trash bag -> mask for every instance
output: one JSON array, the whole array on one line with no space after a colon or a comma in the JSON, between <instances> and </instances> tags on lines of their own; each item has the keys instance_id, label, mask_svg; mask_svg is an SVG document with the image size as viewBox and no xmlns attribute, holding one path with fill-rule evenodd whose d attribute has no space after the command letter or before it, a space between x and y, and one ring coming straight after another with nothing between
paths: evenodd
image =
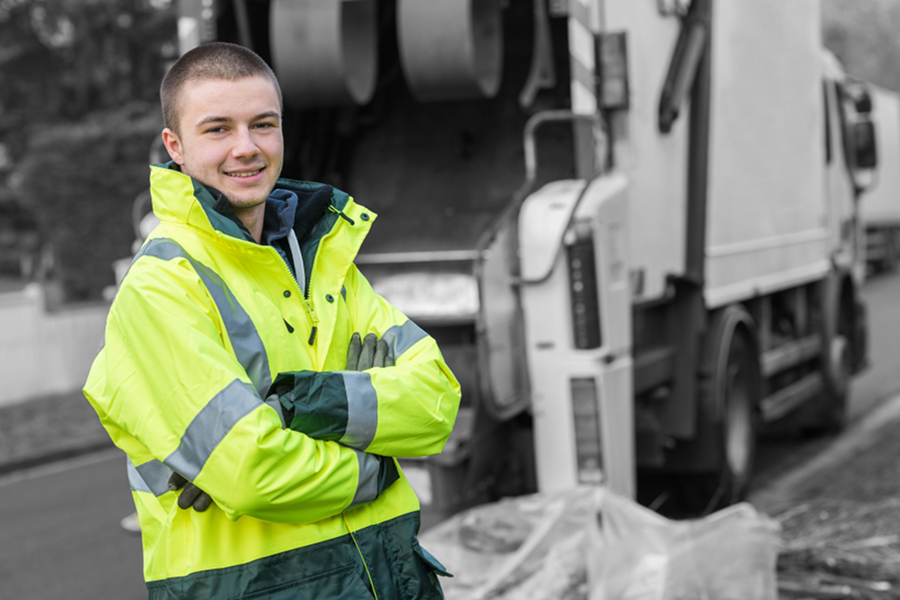
<instances>
[{"instance_id":1,"label":"trash bag","mask_svg":"<svg viewBox=\"0 0 900 600\"><path fill-rule=\"evenodd\" d=\"M600 525L590 527L589 554L590 600L672 600L695 599L726 600L777 600L776 565L780 536L779 525L747 503L739 503L700 519L680 521L670 520L614 493L606 491L600 495Z\"/></svg>"},{"instance_id":2,"label":"trash bag","mask_svg":"<svg viewBox=\"0 0 900 600\"><path fill-rule=\"evenodd\" d=\"M587 539L585 524L595 514L597 503L596 488L585 488L556 494L537 494L506 499L472 508L454 516L419 536L422 544L440 560L454 577L441 579L446 600L585 600L587 596L587 577L585 555Z\"/></svg>"},{"instance_id":3,"label":"trash bag","mask_svg":"<svg viewBox=\"0 0 900 600\"><path fill-rule=\"evenodd\" d=\"M423 545L442 561L455 577L442 579L446 600L777 600L776 568L779 538L778 523L760 514L749 504L738 504L699 520L671 521L603 487L585 487L557 493L522 496L472 508L453 517L419 536Z\"/></svg>"}]
</instances>

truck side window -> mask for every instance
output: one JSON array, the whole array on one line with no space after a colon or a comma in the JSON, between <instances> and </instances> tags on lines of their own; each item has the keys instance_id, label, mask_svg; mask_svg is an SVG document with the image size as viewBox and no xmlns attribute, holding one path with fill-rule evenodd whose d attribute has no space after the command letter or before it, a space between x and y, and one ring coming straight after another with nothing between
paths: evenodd
<instances>
[{"instance_id":1,"label":"truck side window","mask_svg":"<svg viewBox=\"0 0 900 600\"><path fill-rule=\"evenodd\" d=\"M849 121L847 111L848 94L842 86L836 83L833 83L839 118L840 130L840 134L844 158L848 169L852 170L855 166L852 164L853 148L851 144L851 134L849 130Z\"/></svg>"}]
</instances>

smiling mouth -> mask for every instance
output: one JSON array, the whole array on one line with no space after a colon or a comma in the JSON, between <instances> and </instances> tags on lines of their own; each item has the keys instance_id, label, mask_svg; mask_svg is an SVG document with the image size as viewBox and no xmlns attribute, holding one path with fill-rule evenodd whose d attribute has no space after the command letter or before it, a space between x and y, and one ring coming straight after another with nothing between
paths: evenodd
<instances>
[{"instance_id":1,"label":"smiling mouth","mask_svg":"<svg viewBox=\"0 0 900 600\"><path fill-rule=\"evenodd\" d=\"M246 178L254 176L261 172L264 168L261 168L254 171L240 172L226 172L226 176L227 175L231 177L242 178Z\"/></svg>"}]
</instances>

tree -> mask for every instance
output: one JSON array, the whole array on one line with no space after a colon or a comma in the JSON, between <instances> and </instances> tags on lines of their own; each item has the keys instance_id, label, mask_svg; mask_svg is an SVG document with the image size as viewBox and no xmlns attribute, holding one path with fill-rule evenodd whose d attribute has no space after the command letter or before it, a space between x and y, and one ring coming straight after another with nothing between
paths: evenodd
<instances>
[{"instance_id":1,"label":"tree","mask_svg":"<svg viewBox=\"0 0 900 600\"><path fill-rule=\"evenodd\" d=\"M900 29L900 0L823 0L823 40L826 47L836 55L850 75L876 84L889 89L900 90L900 38L897 34Z\"/></svg>"},{"instance_id":2,"label":"tree","mask_svg":"<svg viewBox=\"0 0 900 600\"><path fill-rule=\"evenodd\" d=\"M35 215L44 241L52 246L55 268L52 277L63 286L63 301L99 300L104 287L114 283L111 261L128 256L134 235L131 220L131 202L147 184L149 144L161 129L157 90L167 62L178 52L174 8L169 0L0 0L0 143L10 148L16 168L10 178L18 203Z\"/></svg>"},{"instance_id":3,"label":"tree","mask_svg":"<svg viewBox=\"0 0 900 600\"><path fill-rule=\"evenodd\" d=\"M147 0L0 0L0 105L2 114L25 118L28 122L79 118L93 110L113 107L135 99L154 101L165 63L177 53L175 18L171 3Z\"/></svg>"}]
</instances>

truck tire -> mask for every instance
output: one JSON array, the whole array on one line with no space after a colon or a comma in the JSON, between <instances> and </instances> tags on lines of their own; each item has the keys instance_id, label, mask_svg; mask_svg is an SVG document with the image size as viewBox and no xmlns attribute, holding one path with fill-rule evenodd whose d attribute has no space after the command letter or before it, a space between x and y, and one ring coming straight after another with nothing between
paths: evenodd
<instances>
[{"instance_id":1,"label":"truck tire","mask_svg":"<svg viewBox=\"0 0 900 600\"><path fill-rule=\"evenodd\" d=\"M820 361L823 385L821 394L812 408L812 416L804 428L804 432L815 435L827 435L839 433L844 427L846 422L851 380L854 370L854 351L852 342L855 326L853 297L839 285L827 285L824 290L825 298L824 309L818 318L817 328L824 342Z\"/></svg>"},{"instance_id":2,"label":"truck tire","mask_svg":"<svg viewBox=\"0 0 900 600\"><path fill-rule=\"evenodd\" d=\"M703 515L742 500L748 491L755 462L761 393L761 373L756 349L752 335L753 321L748 312L739 306L730 306L715 314L708 335L705 350L707 380L701 384L700 423L706 430L697 433L710 441L710 448L716 457L713 469L682 480L681 502L690 513Z\"/></svg>"},{"instance_id":3,"label":"truck tire","mask_svg":"<svg viewBox=\"0 0 900 600\"><path fill-rule=\"evenodd\" d=\"M884 270L890 273L896 271L900 260L900 231L895 227L890 227L886 232L887 239L885 245L886 258L885 259Z\"/></svg>"},{"instance_id":4,"label":"truck tire","mask_svg":"<svg viewBox=\"0 0 900 600\"><path fill-rule=\"evenodd\" d=\"M817 432L825 434L835 434L840 432L845 426L847 415L847 408L852 370L852 353L848 339L843 335L838 334L831 339L828 349L828 357L823 360L829 361L825 366L823 391L821 400L822 404L816 429Z\"/></svg>"},{"instance_id":5,"label":"truck tire","mask_svg":"<svg viewBox=\"0 0 900 600\"><path fill-rule=\"evenodd\" d=\"M883 235L884 239L883 246L883 257L879 266L879 272L888 273L892 273L897 270L898 260L897 233L895 228L890 227L883 230Z\"/></svg>"}]
</instances>

